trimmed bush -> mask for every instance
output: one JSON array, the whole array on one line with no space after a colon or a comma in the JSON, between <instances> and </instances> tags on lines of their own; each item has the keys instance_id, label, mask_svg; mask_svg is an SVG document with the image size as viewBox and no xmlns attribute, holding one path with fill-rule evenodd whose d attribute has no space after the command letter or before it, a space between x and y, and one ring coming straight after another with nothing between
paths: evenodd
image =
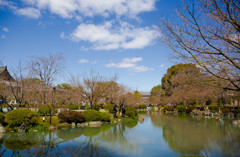
<instances>
[{"instance_id":1,"label":"trimmed bush","mask_svg":"<svg viewBox=\"0 0 240 157\"><path fill-rule=\"evenodd\" d=\"M69 105L69 109L72 110L78 110L79 108L80 107L76 104L72 105Z\"/></svg>"},{"instance_id":2,"label":"trimmed bush","mask_svg":"<svg viewBox=\"0 0 240 157\"><path fill-rule=\"evenodd\" d=\"M141 104L137 107L140 109L146 109L148 107L146 105L142 104Z\"/></svg>"},{"instance_id":3,"label":"trimmed bush","mask_svg":"<svg viewBox=\"0 0 240 157\"><path fill-rule=\"evenodd\" d=\"M207 107L211 110L210 111L214 113L214 111L217 112L219 111L219 107L217 106L211 106L213 105Z\"/></svg>"},{"instance_id":4,"label":"trimmed bush","mask_svg":"<svg viewBox=\"0 0 240 157\"><path fill-rule=\"evenodd\" d=\"M95 110L87 110L83 112L84 118L85 116L86 121L100 121L101 119L100 112Z\"/></svg>"},{"instance_id":5,"label":"trimmed bush","mask_svg":"<svg viewBox=\"0 0 240 157\"><path fill-rule=\"evenodd\" d=\"M93 105L92 108L94 110L99 111L100 109L101 108L97 105Z\"/></svg>"},{"instance_id":6,"label":"trimmed bush","mask_svg":"<svg viewBox=\"0 0 240 157\"><path fill-rule=\"evenodd\" d=\"M230 109L226 108L222 110L222 113L226 114L224 113L229 113L230 111Z\"/></svg>"},{"instance_id":7,"label":"trimmed bush","mask_svg":"<svg viewBox=\"0 0 240 157\"><path fill-rule=\"evenodd\" d=\"M43 116L45 115L49 115L51 111L53 113L51 114L56 114L57 113L57 109L54 109L53 111L53 107L50 105L45 105L47 106L40 107L38 111L39 114Z\"/></svg>"},{"instance_id":8,"label":"trimmed bush","mask_svg":"<svg viewBox=\"0 0 240 157\"><path fill-rule=\"evenodd\" d=\"M58 116L59 120L62 124L64 122L71 123L73 122L78 123L85 122L85 118L83 114L79 112L73 111L63 111L59 113Z\"/></svg>"},{"instance_id":9,"label":"trimmed bush","mask_svg":"<svg viewBox=\"0 0 240 157\"><path fill-rule=\"evenodd\" d=\"M178 105L177 108L179 113L183 113L186 112L186 108L184 106Z\"/></svg>"},{"instance_id":10,"label":"trimmed bush","mask_svg":"<svg viewBox=\"0 0 240 157\"><path fill-rule=\"evenodd\" d=\"M186 113L190 113L191 112L195 109L196 109L196 107L192 105L191 106L187 106Z\"/></svg>"},{"instance_id":11,"label":"trimmed bush","mask_svg":"<svg viewBox=\"0 0 240 157\"><path fill-rule=\"evenodd\" d=\"M174 107L172 106L165 106L164 109L164 111L174 111Z\"/></svg>"},{"instance_id":12,"label":"trimmed bush","mask_svg":"<svg viewBox=\"0 0 240 157\"><path fill-rule=\"evenodd\" d=\"M0 124L4 124L5 122L5 115L2 113L0 113Z\"/></svg>"},{"instance_id":13,"label":"trimmed bush","mask_svg":"<svg viewBox=\"0 0 240 157\"><path fill-rule=\"evenodd\" d=\"M138 114L137 109L136 109L132 107L126 107L125 115L129 117L129 118L133 118L134 119Z\"/></svg>"},{"instance_id":14,"label":"trimmed bush","mask_svg":"<svg viewBox=\"0 0 240 157\"><path fill-rule=\"evenodd\" d=\"M111 115L109 113L103 112L101 114L100 112L101 121L108 122L110 122Z\"/></svg>"},{"instance_id":15,"label":"trimmed bush","mask_svg":"<svg viewBox=\"0 0 240 157\"><path fill-rule=\"evenodd\" d=\"M5 120L11 128L20 126L23 122L24 123L28 126L30 125L34 125L38 124L39 114L31 110L25 109L16 109L18 110L13 110L7 113L6 116Z\"/></svg>"},{"instance_id":16,"label":"trimmed bush","mask_svg":"<svg viewBox=\"0 0 240 157\"><path fill-rule=\"evenodd\" d=\"M108 113L113 113L113 106L115 105L111 104L107 104L102 107L110 112Z\"/></svg>"}]
</instances>

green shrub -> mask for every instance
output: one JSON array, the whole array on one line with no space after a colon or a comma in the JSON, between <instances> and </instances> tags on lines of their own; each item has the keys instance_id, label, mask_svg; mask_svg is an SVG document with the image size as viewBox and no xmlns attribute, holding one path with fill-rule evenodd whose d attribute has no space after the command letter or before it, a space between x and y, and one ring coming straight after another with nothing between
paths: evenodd
<instances>
[{"instance_id":1,"label":"green shrub","mask_svg":"<svg viewBox=\"0 0 240 157\"><path fill-rule=\"evenodd\" d=\"M51 106L53 105L45 105L47 106L40 107L38 111L39 114L43 116L45 115L49 115L51 111L53 113L51 114L56 114L57 113L57 109L55 109Z\"/></svg>"},{"instance_id":2,"label":"green shrub","mask_svg":"<svg viewBox=\"0 0 240 157\"><path fill-rule=\"evenodd\" d=\"M164 111L174 111L174 107L173 106L169 106L167 104L164 108Z\"/></svg>"},{"instance_id":3,"label":"green shrub","mask_svg":"<svg viewBox=\"0 0 240 157\"><path fill-rule=\"evenodd\" d=\"M204 111L204 107L202 106L198 109L200 109L200 111Z\"/></svg>"},{"instance_id":4,"label":"green shrub","mask_svg":"<svg viewBox=\"0 0 240 157\"><path fill-rule=\"evenodd\" d=\"M71 123L73 122L78 123L85 122L85 118L83 114L81 112L71 111L63 111L59 113L58 116L60 122L64 122Z\"/></svg>"},{"instance_id":5,"label":"green shrub","mask_svg":"<svg viewBox=\"0 0 240 157\"><path fill-rule=\"evenodd\" d=\"M0 124L4 124L5 122L5 115L2 113L0 113Z\"/></svg>"},{"instance_id":6,"label":"green shrub","mask_svg":"<svg viewBox=\"0 0 240 157\"><path fill-rule=\"evenodd\" d=\"M230 111L230 109L226 108L222 110L222 113L226 114L224 113L229 113Z\"/></svg>"},{"instance_id":7,"label":"green shrub","mask_svg":"<svg viewBox=\"0 0 240 157\"><path fill-rule=\"evenodd\" d=\"M95 110L87 110L83 112L84 118L85 116L86 121L100 121L101 119L100 112Z\"/></svg>"},{"instance_id":8,"label":"green shrub","mask_svg":"<svg viewBox=\"0 0 240 157\"><path fill-rule=\"evenodd\" d=\"M101 108L103 108L104 104L105 103L100 103L98 106Z\"/></svg>"},{"instance_id":9,"label":"green shrub","mask_svg":"<svg viewBox=\"0 0 240 157\"><path fill-rule=\"evenodd\" d=\"M72 110L78 110L79 108L80 107L76 104L71 104L73 105L69 105L69 109Z\"/></svg>"},{"instance_id":10,"label":"green shrub","mask_svg":"<svg viewBox=\"0 0 240 157\"><path fill-rule=\"evenodd\" d=\"M100 112L101 121L108 122L110 122L111 115L109 113L103 112L101 114Z\"/></svg>"},{"instance_id":11,"label":"green shrub","mask_svg":"<svg viewBox=\"0 0 240 157\"><path fill-rule=\"evenodd\" d=\"M39 118L39 114L31 110L25 109L16 109L18 110L13 110L7 113L6 116L5 121L8 123L9 127L13 128L14 127L19 126L23 123L24 123L28 126L29 125L36 125L38 122Z\"/></svg>"},{"instance_id":12,"label":"green shrub","mask_svg":"<svg viewBox=\"0 0 240 157\"><path fill-rule=\"evenodd\" d=\"M110 112L108 113L113 113L113 106L115 105L111 104L107 104L102 107Z\"/></svg>"},{"instance_id":13,"label":"green shrub","mask_svg":"<svg viewBox=\"0 0 240 157\"><path fill-rule=\"evenodd\" d=\"M211 110L210 111L214 113L213 111L214 109L216 113L217 112L219 111L219 107L214 105L211 105L207 107Z\"/></svg>"},{"instance_id":14,"label":"green shrub","mask_svg":"<svg viewBox=\"0 0 240 157\"><path fill-rule=\"evenodd\" d=\"M218 111L214 110L211 110L212 113L216 113Z\"/></svg>"},{"instance_id":15,"label":"green shrub","mask_svg":"<svg viewBox=\"0 0 240 157\"><path fill-rule=\"evenodd\" d=\"M192 105L191 106L187 106L186 113L190 113L191 112L195 109L196 109L196 107Z\"/></svg>"},{"instance_id":16,"label":"green shrub","mask_svg":"<svg viewBox=\"0 0 240 157\"><path fill-rule=\"evenodd\" d=\"M137 109L136 109L132 107L126 107L125 111L125 115L129 117L130 118L135 118L138 114Z\"/></svg>"},{"instance_id":17,"label":"green shrub","mask_svg":"<svg viewBox=\"0 0 240 157\"><path fill-rule=\"evenodd\" d=\"M180 105L178 105L177 108L179 113L183 113L186 112L186 108L184 106Z\"/></svg>"},{"instance_id":18,"label":"green shrub","mask_svg":"<svg viewBox=\"0 0 240 157\"><path fill-rule=\"evenodd\" d=\"M92 108L94 110L99 111L100 109L101 108L97 105L93 105Z\"/></svg>"}]
</instances>

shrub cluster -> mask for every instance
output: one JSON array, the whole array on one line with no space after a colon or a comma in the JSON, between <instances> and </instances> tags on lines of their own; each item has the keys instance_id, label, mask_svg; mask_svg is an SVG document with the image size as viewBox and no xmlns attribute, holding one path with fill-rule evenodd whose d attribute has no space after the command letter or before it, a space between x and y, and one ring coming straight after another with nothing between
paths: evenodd
<instances>
[{"instance_id":1,"label":"shrub cluster","mask_svg":"<svg viewBox=\"0 0 240 157\"><path fill-rule=\"evenodd\" d=\"M211 110L210 111L214 113L214 112L218 112L219 111L219 107L215 105L216 106L211 105L207 107Z\"/></svg>"},{"instance_id":2,"label":"shrub cluster","mask_svg":"<svg viewBox=\"0 0 240 157\"><path fill-rule=\"evenodd\" d=\"M101 114L100 112L101 121L108 122L110 122L111 115L109 113L103 112Z\"/></svg>"},{"instance_id":3,"label":"shrub cluster","mask_svg":"<svg viewBox=\"0 0 240 157\"><path fill-rule=\"evenodd\" d=\"M100 110L100 106L96 105L94 105L93 104L92 109L98 111Z\"/></svg>"},{"instance_id":4,"label":"shrub cluster","mask_svg":"<svg viewBox=\"0 0 240 157\"><path fill-rule=\"evenodd\" d=\"M24 123L28 126L30 125L34 125L38 123L39 115L39 114L31 110L25 109L16 109L18 110L13 110L7 113L6 116L5 120L8 124L10 128L11 127L19 126L23 123Z\"/></svg>"},{"instance_id":5,"label":"shrub cluster","mask_svg":"<svg viewBox=\"0 0 240 157\"><path fill-rule=\"evenodd\" d=\"M196 109L196 107L192 105L191 106L187 106L186 113L190 113L191 112L195 109Z\"/></svg>"},{"instance_id":6,"label":"shrub cluster","mask_svg":"<svg viewBox=\"0 0 240 157\"><path fill-rule=\"evenodd\" d=\"M83 112L83 114L86 119L86 121L100 121L101 119L100 112L95 110L90 109L92 110L87 110Z\"/></svg>"},{"instance_id":7,"label":"shrub cluster","mask_svg":"<svg viewBox=\"0 0 240 157\"><path fill-rule=\"evenodd\" d=\"M178 105L177 108L179 113L183 113L186 112L186 108L184 106L180 105Z\"/></svg>"},{"instance_id":8,"label":"shrub cluster","mask_svg":"<svg viewBox=\"0 0 240 157\"><path fill-rule=\"evenodd\" d=\"M141 104L137 107L140 109L146 109L148 107L144 104Z\"/></svg>"},{"instance_id":9,"label":"shrub cluster","mask_svg":"<svg viewBox=\"0 0 240 157\"><path fill-rule=\"evenodd\" d=\"M138 114L137 109L136 109L132 107L126 107L125 115L129 117L130 118L135 118Z\"/></svg>"},{"instance_id":10,"label":"shrub cluster","mask_svg":"<svg viewBox=\"0 0 240 157\"><path fill-rule=\"evenodd\" d=\"M83 114L79 112L73 111L63 111L59 113L58 116L60 122L65 122L69 123L73 122L78 123L85 122L85 118Z\"/></svg>"},{"instance_id":11,"label":"shrub cluster","mask_svg":"<svg viewBox=\"0 0 240 157\"><path fill-rule=\"evenodd\" d=\"M164 111L174 111L174 107L172 106L168 106L168 105L164 107Z\"/></svg>"},{"instance_id":12,"label":"shrub cluster","mask_svg":"<svg viewBox=\"0 0 240 157\"><path fill-rule=\"evenodd\" d=\"M76 104L71 104L70 106L69 104L69 109L72 110L78 110L79 108L80 107Z\"/></svg>"},{"instance_id":13,"label":"shrub cluster","mask_svg":"<svg viewBox=\"0 0 240 157\"><path fill-rule=\"evenodd\" d=\"M109 113L113 113L113 106L115 105L111 104L107 104L103 106L104 109L109 111Z\"/></svg>"},{"instance_id":14,"label":"shrub cluster","mask_svg":"<svg viewBox=\"0 0 240 157\"><path fill-rule=\"evenodd\" d=\"M0 124L4 124L5 122L5 115L2 113L0 113Z\"/></svg>"},{"instance_id":15,"label":"shrub cluster","mask_svg":"<svg viewBox=\"0 0 240 157\"><path fill-rule=\"evenodd\" d=\"M87 121L99 121L110 122L111 115L108 113L100 113L99 111L93 110L87 110L83 112L84 113L73 111L63 111L58 114L58 117L60 122L64 122L71 123L71 122L80 123Z\"/></svg>"}]
</instances>

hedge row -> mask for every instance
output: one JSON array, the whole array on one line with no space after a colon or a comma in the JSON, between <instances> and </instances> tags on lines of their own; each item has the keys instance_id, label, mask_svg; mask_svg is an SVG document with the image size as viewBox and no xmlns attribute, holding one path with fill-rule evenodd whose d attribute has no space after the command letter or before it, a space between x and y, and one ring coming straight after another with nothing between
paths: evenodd
<instances>
[{"instance_id":1,"label":"hedge row","mask_svg":"<svg viewBox=\"0 0 240 157\"><path fill-rule=\"evenodd\" d=\"M83 112L84 113L73 111L64 111L59 113L58 116L60 122L65 122L70 123L72 122L79 123L87 121L99 121L110 122L111 115L108 113L100 113L99 111L93 110L87 110Z\"/></svg>"}]
</instances>

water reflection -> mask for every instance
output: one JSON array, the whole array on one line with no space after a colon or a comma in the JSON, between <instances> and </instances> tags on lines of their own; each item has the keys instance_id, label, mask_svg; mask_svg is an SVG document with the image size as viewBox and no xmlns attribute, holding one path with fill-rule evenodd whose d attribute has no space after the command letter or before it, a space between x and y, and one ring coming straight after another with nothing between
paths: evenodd
<instances>
[{"instance_id":1,"label":"water reflection","mask_svg":"<svg viewBox=\"0 0 240 157\"><path fill-rule=\"evenodd\" d=\"M115 144L120 144L119 147L123 150L129 149L130 150L134 149L134 145L128 143L128 139L124 137L124 133L127 129L132 128L137 125L137 121L127 123L126 127L125 124L106 124L100 127L96 127L72 128L60 130L54 132L32 133L24 133L20 134L16 133L10 133L0 136L0 145L1 143L0 152L0 156L80 156L111 156L114 152L109 153L109 148ZM104 143L106 148L101 147Z\"/></svg>"},{"instance_id":2,"label":"water reflection","mask_svg":"<svg viewBox=\"0 0 240 157\"><path fill-rule=\"evenodd\" d=\"M216 154L227 156L235 156L239 155L240 151L240 129L232 126L232 124L230 120L217 119L213 118L210 119L198 117L192 117L184 115L180 115L176 116L172 115L161 115L161 116L154 114L150 114L151 120L154 125L162 129L163 133L163 138L168 144L171 149L183 155L188 154L199 155L197 154L207 155L212 154Z\"/></svg>"},{"instance_id":3,"label":"water reflection","mask_svg":"<svg viewBox=\"0 0 240 157\"><path fill-rule=\"evenodd\" d=\"M136 121L131 121L115 124L106 124L100 127L93 128L89 127L81 128L72 128L50 132L35 133L17 134L10 133L4 134L0 134L0 156L55 156L139 156L168 156L195 155L218 156L240 156L240 128L233 126L230 120L222 119L207 119L196 117L191 117L183 115L163 115L160 113L146 113L144 123L139 123Z\"/></svg>"}]
</instances>

